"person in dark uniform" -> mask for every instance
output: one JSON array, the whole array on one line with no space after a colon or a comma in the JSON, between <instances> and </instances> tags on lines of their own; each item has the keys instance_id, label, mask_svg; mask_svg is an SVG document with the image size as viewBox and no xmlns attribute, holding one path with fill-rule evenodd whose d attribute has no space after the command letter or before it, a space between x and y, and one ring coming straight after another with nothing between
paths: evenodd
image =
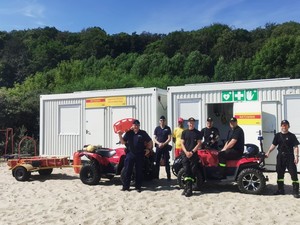
<instances>
[{"instance_id":1,"label":"person in dark uniform","mask_svg":"<svg viewBox=\"0 0 300 225\"><path fill-rule=\"evenodd\" d=\"M140 122L134 119L132 129L126 132L122 138L122 132L118 132L120 141L123 144L127 146L128 150L127 154L125 159L124 166L126 173L125 180L123 184L122 191L129 191L130 187L130 183L134 165L135 167L136 176L135 183L135 189L139 192L141 192L142 181L143 171L143 165L144 159L145 149L152 149L153 145L151 138L146 131L140 129Z\"/></svg>"},{"instance_id":2,"label":"person in dark uniform","mask_svg":"<svg viewBox=\"0 0 300 225\"><path fill-rule=\"evenodd\" d=\"M296 165L299 160L299 147L298 149L299 142L296 137L293 133L289 132L290 125L287 120L281 120L281 132L276 133L273 140L272 144L266 154L267 158L271 152L278 146L277 162L276 166L277 176L277 180L278 190L273 194L278 195L285 195L284 186L284 178L285 170L287 169L291 176L293 187L293 195L295 198L299 198L299 183L297 173L297 169Z\"/></svg>"},{"instance_id":3,"label":"person in dark uniform","mask_svg":"<svg viewBox=\"0 0 300 225\"><path fill-rule=\"evenodd\" d=\"M231 129L228 134L226 143L225 144L223 148L219 153L218 155L219 163L219 170L220 168L219 178L226 178L226 164L227 160L231 160L238 159L243 156L244 148L244 141L245 143L244 137L244 133L243 129L239 126L238 125L237 119L234 117L232 117L229 122L230 124Z\"/></svg>"},{"instance_id":4,"label":"person in dark uniform","mask_svg":"<svg viewBox=\"0 0 300 225\"><path fill-rule=\"evenodd\" d=\"M182 194L188 197L192 196L192 185L195 180L195 176L194 175L197 171L197 165L199 161L197 150L200 148L201 144L202 136L200 132L200 131L195 128L195 119L192 117L188 119L188 129L184 130L182 133L181 139L182 143L182 152L183 158L182 162L185 173L185 179L186 183L185 188Z\"/></svg>"},{"instance_id":5,"label":"person in dark uniform","mask_svg":"<svg viewBox=\"0 0 300 225\"><path fill-rule=\"evenodd\" d=\"M166 125L166 118L163 116L161 116L159 121L160 125L155 128L154 133L154 140L153 138L156 148L156 160L155 158L156 166L156 171L159 176L160 165L160 161L162 157L163 157L165 165L165 168L168 180L171 180L170 163L169 164L170 155L169 151L172 151L172 146L168 144L171 140L171 131L170 127Z\"/></svg>"},{"instance_id":6,"label":"person in dark uniform","mask_svg":"<svg viewBox=\"0 0 300 225\"><path fill-rule=\"evenodd\" d=\"M213 125L213 119L210 117L207 118L206 127L201 130L201 134L204 138L204 142L202 144L202 148L205 148L218 149L218 148L219 130L215 127Z\"/></svg>"}]
</instances>

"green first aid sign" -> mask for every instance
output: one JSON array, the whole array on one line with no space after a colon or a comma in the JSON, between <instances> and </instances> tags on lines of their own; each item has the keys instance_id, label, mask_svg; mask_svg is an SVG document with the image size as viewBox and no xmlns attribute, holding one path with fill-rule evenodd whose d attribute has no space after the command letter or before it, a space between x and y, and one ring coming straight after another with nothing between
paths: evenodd
<instances>
[{"instance_id":1,"label":"green first aid sign","mask_svg":"<svg viewBox=\"0 0 300 225\"><path fill-rule=\"evenodd\" d=\"M256 89L248 89L250 90L245 90L245 101L258 101L258 90Z\"/></svg>"},{"instance_id":2,"label":"green first aid sign","mask_svg":"<svg viewBox=\"0 0 300 225\"><path fill-rule=\"evenodd\" d=\"M258 90L256 89L248 89L246 90L240 90L226 91L222 91L222 102L232 102L249 101L257 101L258 99Z\"/></svg>"},{"instance_id":3,"label":"green first aid sign","mask_svg":"<svg viewBox=\"0 0 300 225\"><path fill-rule=\"evenodd\" d=\"M237 91L233 91L234 95L233 93L234 97L234 101L245 101L245 94L244 90L239 90Z\"/></svg>"},{"instance_id":4,"label":"green first aid sign","mask_svg":"<svg viewBox=\"0 0 300 225\"><path fill-rule=\"evenodd\" d=\"M222 102L232 102L233 100L233 98L232 91L222 91Z\"/></svg>"}]
</instances>

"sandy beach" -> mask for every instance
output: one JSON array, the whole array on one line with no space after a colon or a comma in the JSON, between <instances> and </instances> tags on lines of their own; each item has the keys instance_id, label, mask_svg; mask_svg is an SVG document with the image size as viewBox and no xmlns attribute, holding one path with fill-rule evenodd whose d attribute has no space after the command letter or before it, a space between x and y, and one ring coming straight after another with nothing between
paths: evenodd
<instances>
[{"instance_id":1,"label":"sandy beach","mask_svg":"<svg viewBox=\"0 0 300 225\"><path fill-rule=\"evenodd\" d=\"M127 192L120 191L122 185L118 176L109 181L104 179L100 181L99 185L93 186L84 185L72 168L55 169L49 177L45 178L33 172L29 182L17 182L3 160L0 164L0 202L0 225L19 224L29 225L34 224L70 224L74 225L103 224L207 224L295 224L300 224L300 199L296 199L291 195L292 191L290 176L286 173L286 196L273 196L272 194L276 189L276 173L265 173L269 178L266 190L263 195L255 196L240 193L236 185L232 184L205 184L201 192L194 192L194 196L187 198L181 195L182 190L177 189L176 176L172 176L172 180L168 182L163 168L161 168L160 180L154 180L150 182L144 182L143 192L139 193L134 190Z\"/></svg>"}]
</instances>

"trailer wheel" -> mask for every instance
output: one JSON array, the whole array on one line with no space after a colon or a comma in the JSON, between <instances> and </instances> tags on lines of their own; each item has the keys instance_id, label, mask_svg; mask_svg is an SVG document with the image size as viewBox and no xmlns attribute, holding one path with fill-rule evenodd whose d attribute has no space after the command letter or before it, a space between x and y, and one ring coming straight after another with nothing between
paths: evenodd
<instances>
[{"instance_id":1,"label":"trailer wheel","mask_svg":"<svg viewBox=\"0 0 300 225\"><path fill-rule=\"evenodd\" d=\"M17 181L28 181L30 177L31 173L28 171L27 170L25 167L21 166L18 167L13 170L13 172L14 176Z\"/></svg>"},{"instance_id":2,"label":"trailer wheel","mask_svg":"<svg viewBox=\"0 0 300 225\"><path fill-rule=\"evenodd\" d=\"M80 178L83 183L89 185L94 185L98 184L101 177L100 176L99 170L97 169L96 165L92 164L87 164L82 167L80 171Z\"/></svg>"},{"instance_id":3,"label":"trailer wheel","mask_svg":"<svg viewBox=\"0 0 300 225\"><path fill-rule=\"evenodd\" d=\"M38 170L38 173L42 176L48 176L52 173L53 169L54 168L49 168L51 169L44 169Z\"/></svg>"}]
</instances>

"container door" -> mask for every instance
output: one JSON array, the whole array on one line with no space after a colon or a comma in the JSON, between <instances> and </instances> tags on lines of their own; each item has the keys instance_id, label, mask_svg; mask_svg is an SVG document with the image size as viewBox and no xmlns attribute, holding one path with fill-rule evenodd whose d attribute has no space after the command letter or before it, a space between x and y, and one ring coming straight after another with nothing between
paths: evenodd
<instances>
[{"instance_id":1,"label":"container door","mask_svg":"<svg viewBox=\"0 0 300 225\"><path fill-rule=\"evenodd\" d=\"M201 120L202 117L201 112L201 99L189 99L187 100L179 100L178 103L178 114L176 118L181 117L184 119L184 127L187 128L187 122L188 118L193 117L194 117L196 121L195 124L195 128L200 129L200 131L202 127Z\"/></svg>"},{"instance_id":2,"label":"container door","mask_svg":"<svg viewBox=\"0 0 300 225\"><path fill-rule=\"evenodd\" d=\"M295 134L299 142L300 140L300 126L299 111L300 99L300 95L286 95L288 96L284 96L284 118L281 119L286 119L288 120L290 124L290 127L289 131ZM298 163L297 166L298 172L300 169L300 163Z\"/></svg>"},{"instance_id":3,"label":"container door","mask_svg":"<svg viewBox=\"0 0 300 225\"><path fill-rule=\"evenodd\" d=\"M105 108L97 108L93 109L86 109L86 133L85 138L86 136L85 144L100 145L104 146L105 144Z\"/></svg>"},{"instance_id":4,"label":"container door","mask_svg":"<svg viewBox=\"0 0 300 225\"><path fill-rule=\"evenodd\" d=\"M235 117L236 117L238 121L238 125L244 130L245 138L245 144L247 143L251 143L256 145L260 147L260 142L258 141L258 137L261 131L262 131L261 112L261 102L256 102L252 101L254 102L240 102L234 103L233 109L233 113Z\"/></svg>"},{"instance_id":5,"label":"container door","mask_svg":"<svg viewBox=\"0 0 300 225\"><path fill-rule=\"evenodd\" d=\"M278 102L262 102L262 132L264 140L263 141L263 146L265 153L269 148L272 143L274 136L274 134L279 131L277 131L278 111ZM276 155L274 152L265 160L266 164L266 168L269 170L274 171L276 170Z\"/></svg>"},{"instance_id":6,"label":"container door","mask_svg":"<svg viewBox=\"0 0 300 225\"><path fill-rule=\"evenodd\" d=\"M133 118L133 107L131 106L127 106L125 107L112 107L111 110L111 123L110 127L111 132L111 136L110 141L111 139L111 143L110 147L114 148L118 147L122 147L121 145L117 144L119 142L119 138L117 134L114 133L113 128L113 124L118 121L125 118Z\"/></svg>"}]
</instances>

